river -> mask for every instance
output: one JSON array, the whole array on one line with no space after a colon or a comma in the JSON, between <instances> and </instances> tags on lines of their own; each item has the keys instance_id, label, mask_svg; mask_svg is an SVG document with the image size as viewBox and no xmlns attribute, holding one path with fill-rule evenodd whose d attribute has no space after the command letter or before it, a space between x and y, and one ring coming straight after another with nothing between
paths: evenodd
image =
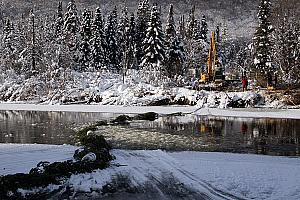
<instances>
[{"instance_id":1,"label":"river","mask_svg":"<svg viewBox=\"0 0 300 200\"><path fill-rule=\"evenodd\" d=\"M225 117L216 117L189 115L183 116L162 116L153 122L145 121L134 121L130 125L122 126L114 126L100 127L98 133L103 134L106 138L115 148L130 149L163 149L171 151L191 150L198 151L211 151L260 154L284 156L300 156L299 148L300 130L300 120L288 119L273 119L265 118L261 119L253 118ZM72 144L74 141L75 129L85 124L116 117L118 114L98 113L64 112L15 111L0 111L0 143L53 144Z\"/></svg>"}]
</instances>

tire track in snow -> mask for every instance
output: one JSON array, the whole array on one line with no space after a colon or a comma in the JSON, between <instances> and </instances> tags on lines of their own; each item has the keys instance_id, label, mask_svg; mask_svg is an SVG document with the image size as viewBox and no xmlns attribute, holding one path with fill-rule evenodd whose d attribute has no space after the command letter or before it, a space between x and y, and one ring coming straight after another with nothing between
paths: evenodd
<instances>
[{"instance_id":1,"label":"tire track in snow","mask_svg":"<svg viewBox=\"0 0 300 200\"><path fill-rule=\"evenodd\" d=\"M143 164L137 167L133 167L135 171L147 177L146 173L148 173L148 176L152 176L156 181L161 183L161 179L162 179L161 175L168 173L172 174L176 178L181 181L184 180L183 182L187 185L191 186L191 188L196 190L209 196L213 199L223 199L230 200L232 199L243 200L245 199L225 192L218 189L214 187L210 184L205 181L201 180L195 178L194 175L185 170L177 166L179 165L176 160L164 152L160 151L155 151L151 152L147 151L131 151L125 152L120 150L118 152L119 156L121 156L126 160L134 158L136 159L135 163L141 163Z\"/></svg>"}]
</instances>

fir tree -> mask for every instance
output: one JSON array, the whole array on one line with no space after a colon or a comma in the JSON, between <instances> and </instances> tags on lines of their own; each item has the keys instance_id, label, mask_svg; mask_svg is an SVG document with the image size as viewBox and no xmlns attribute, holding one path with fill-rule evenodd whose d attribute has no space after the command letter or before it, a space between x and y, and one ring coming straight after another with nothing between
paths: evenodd
<instances>
[{"instance_id":1,"label":"fir tree","mask_svg":"<svg viewBox=\"0 0 300 200\"><path fill-rule=\"evenodd\" d=\"M68 4L67 9L67 13L66 11L64 22L64 30L70 33L76 34L79 30L80 25L78 16L77 12L77 8L74 0L71 0Z\"/></svg>"},{"instance_id":2,"label":"fir tree","mask_svg":"<svg viewBox=\"0 0 300 200\"><path fill-rule=\"evenodd\" d=\"M128 34L127 43L127 54L128 54L127 58L128 62L127 64L128 68L133 69L137 69L138 67L137 61L136 58L136 30L135 17L133 13L132 13L130 18Z\"/></svg>"},{"instance_id":3,"label":"fir tree","mask_svg":"<svg viewBox=\"0 0 300 200\"><path fill-rule=\"evenodd\" d=\"M72 0L72 1L68 3L67 10L66 14L65 12L64 23L64 29L66 41L68 45L70 50L74 52L77 50L78 36L79 35L77 35L80 30L80 22L77 13L77 8L74 0ZM76 56L77 55L73 56L76 57Z\"/></svg>"},{"instance_id":4,"label":"fir tree","mask_svg":"<svg viewBox=\"0 0 300 200\"><path fill-rule=\"evenodd\" d=\"M173 78L177 75L183 75L184 69L184 64L186 57L184 47L184 45L181 37L180 34L177 34L170 45L170 47L168 50L167 59L168 57L168 63L167 72L169 76L169 77Z\"/></svg>"},{"instance_id":5,"label":"fir tree","mask_svg":"<svg viewBox=\"0 0 300 200\"><path fill-rule=\"evenodd\" d=\"M173 77L176 73L173 68L175 67L174 64L173 60L175 55L174 52L177 47L178 43L174 41L177 39L176 36L176 28L174 18L174 13L173 6L171 3L168 15L166 27L165 31L166 35L166 44L165 42L166 48L166 70L169 77Z\"/></svg>"},{"instance_id":6,"label":"fir tree","mask_svg":"<svg viewBox=\"0 0 300 200\"><path fill-rule=\"evenodd\" d=\"M162 75L164 70L163 66L165 61L164 35L162 29L161 21L160 18L160 14L158 10L156 3L152 8L150 21L148 25L148 28L146 32L146 37L143 43L144 45L144 53L143 60L141 65L143 68L147 75L148 81L154 81L154 83L157 83L157 81L161 76Z\"/></svg>"},{"instance_id":7,"label":"fir tree","mask_svg":"<svg viewBox=\"0 0 300 200\"><path fill-rule=\"evenodd\" d=\"M184 40L186 36L186 32L185 27L186 26L185 23L185 18L183 14L180 18L178 30L178 34L180 34L180 37Z\"/></svg>"},{"instance_id":8,"label":"fir tree","mask_svg":"<svg viewBox=\"0 0 300 200\"><path fill-rule=\"evenodd\" d=\"M13 41L12 42L13 38L13 32L14 30L13 25L12 25L10 20L8 18L5 22L5 24L3 28L2 43L4 46L4 47L7 51L6 53L10 54L14 52Z\"/></svg>"},{"instance_id":9,"label":"fir tree","mask_svg":"<svg viewBox=\"0 0 300 200\"><path fill-rule=\"evenodd\" d=\"M62 2L59 2L59 4L57 10L57 17L55 21L55 32L56 40L60 43L62 39L63 34L63 30L64 22L63 15Z\"/></svg>"},{"instance_id":10,"label":"fir tree","mask_svg":"<svg viewBox=\"0 0 300 200\"><path fill-rule=\"evenodd\" d=\"M220 37L219 48L220 55L219 56L220 61L225 69L229 63L230 45L232 45L232 43L229 39L227 24L224 21L222 28L221 35L218 37Z\"/></svg>"},{"instance_id":11,"label":"fir tree","mask_svg":"<svg viewBox=\"0 0 300 200\"><path fill-rule=\"evenodd\" d=\"M193 6L193 7L189 14L188 24L187 25L186 36L188 40L192 40L194 34L193 30L194 32L195 22L195 6Z\"/></svg>"},{"instance_id":12,"label":"fir tree","mask_svg":"<svg viewBox=\"0 0 300 200\"><path fill-rule=\"evenodd\" d=\"M36 44L36 32L35 25L36 27L35 20L35 13L34 15L33 10L31 10L30 13L30 20L31 36L31 44L29 50L30 48L30 53L31 65L30 67L31 75L33 75L37 73L36 62L37 60L36 55L37 57Z\"/></svg>"},{"instance_id":13,"label":"fir tree","mask_svg":"<svg viewBox=\"0 0 300 200\"><path fill-rule=\"evenodd\" d=\"M9 19L7 19L4 23L2 39L0 53L1 62L0 63L2 68L6 69L10 69L14 68L14 64L16 59L17 59L17 48L15 39L16 39L15 31L13 25Z\"/></svg>"},{"instance_id":14,"label":"fir tree","mask_svg":"<svg viewBox=\"0 0 300 200\"><path fill-rule=\"evenodd\" d=\"M80 66L81 66L79 70L81 71L86 70L90 65L91 59L91 49L90 40L92 35L91 24L91 12L87 10L86 9L83 13L83 20L81 30L81 42L79 48L80 55L79 56L79 60Z\"/></svg>"},{"instance_id":15,"label":"fir tree","mask_svg":"<svg viewBox=\"0 0 300 200\"><path fill-rule=\"evenodd\" d=\"M100 8L98 7L96 10L95 15L92 26L92 38L91 43L93 64L95 68L95 69L99 70L100 68L104 67L106 63L106 56L105 54L107 45L106 42L104 34L104 29L103 20Z\"/></svg>"},{"instance_id":16,"label":"fir tree","mask_svg":"<svg viewBox=\"0 0 300 200\"><path fill-rule=\"evenodd\" d=\"M136 26L136 58L138 63L141 63L143 55L144 55L143 48L144 50L143 43L143 42L146 36L146 30L148 29L148 25L150 18L150 8L149 1L147 0L140 0L138 7L137 13Z\"/></svg>"},{"instance_id":17,"label":"fir tree","mask_svg":"<svg viewBox=\"0 0 300 200\"><path fill-rule=\"evenodd\" d=\"M204 71L206 64L208 52L207 54L208 45L207 42L203 39L201 22L197 20L195 20L195 24L193 32L194 33L191 48L192 46L190 53L190 68L194 68L197 76L198 76L200 71Z\"/></svg>"},{"instance_id":18,"label":"fir tree","mask_svg":"<svg viewBox=\"0 0 300 200\"><path fill-rule=\"evenodd\" d=\"M88 10L84 10L82 17L83 20L82 21L81 32L80 32L83 39L90 40L90 39L92 35L92 28L91 19L92 21L91 12Z\"/></svg>"},{"instance_id":19,"label":"fir tree","mask_svg":"<svg viewBox=\"0 0 300 200\"><path fill-rule=\"evenodd\" d=\"M106 55L107 53L107 64L109 69L112 70L120 71L120 65L119 52L120 48L118 44L117 35L117 31L116 26L117 28L117 18L116 11L112 11L114 12L111 12L106 23L105 32L107 48Z\"/></svg>"},{"instance_id":20,"label":"fir tree","mask_svg":"<svg viewBox=\"0 0 300 200\"><path fill-rule=\"evenodd\" d=\"M206 21L206 17L204 14L201 21L201 39L205 40L203 41L208 41L207 39L208 35L207 37L208 33L208 26Z\"/></svg>"},{"instance_id":21,"label":"fir tree","mask_svg":"<svg viewBox=\"0 0 300 200\"><path fill-rule=\"evenodd\" d=\"M122 16L121 14L118 26L118 43L120 47L119 54L119 58L121 58L122 62L123 73L125 73L128 67L128 48L129 30L129 21L127 7L124 7L122 11Z\"/></svg>"},{"instance_id":22,"label":"fir tree","mask_svg":"<svg viewBox=\"0 0 300 200\"><path fill-rule=\"evenodd\" d=\"M274 29L273 28L270 21L271 11L271 4L269 0L261 0L259 8L258 18L259 20L259 24L256 30L254 38L253 37L255 44L255 54L254 63L257 70L264 74L269 74L275 69L273 69L271 53L272 53L271 33L272 33Z\"/></svg>"},{"instance_id":23,"label":"fir tree","mask_svg":"<svg viewBox=\"0 0 300 200\"><path fill-rule=\"evenodd\" d=\"M166 38L169 39L174 38L176 34L176 28L174 18L174 11L173 4L171 4L170 7L167 20L166 29Z\"/></svg>"},{"instance_id":24,"label":"fir tree","mask_svg":"<svg viewBox=\"0 0 300 200\"><path fill-rule=\"evenodd\" d=\"M286 20L286 26L280 27L280 33L282 34L278 34L278 39L277 44L278 48L276 52L277 57L273 60L277 61L278 59L278 63L283 74L283 79L286 83L293 84L299 82L299 77L300 79L299 73L300 69L299 62L300 57L299 52L299 37L296 29L292 22L287 22Z\"/></svg>"}]
</instances>

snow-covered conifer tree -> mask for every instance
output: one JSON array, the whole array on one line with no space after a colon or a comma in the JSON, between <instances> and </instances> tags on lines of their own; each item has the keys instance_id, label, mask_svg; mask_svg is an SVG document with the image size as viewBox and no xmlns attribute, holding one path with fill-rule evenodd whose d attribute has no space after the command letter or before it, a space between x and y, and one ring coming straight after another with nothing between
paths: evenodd
<instances>
[{"instance_id":1,"label":"snow-covered conifer tree","mask_svg":"<svg viewBox=\"0 0 300 200\"><path fill-rule=\"evenodd\" d=\"M135 17L133 13L132 13L130 17L129 28L128 32L127 45L127 54L128 54L127 58L128 62L127 64L128 68L132 69L136 69L138 68L138 64L136 58L136 28Z\"/></svg>"},{"instance_id":2,"label":"snow-covered conifer tree","mask_svg":"<svg viewBox=\"0 0 300 200\"><path fill-rule=\"evenodd\" d=\"M168 56L167 54L168 59L168 63L167 72L170 78L171 77L172 78L177 75L183 75L184 69L185 71L184 65L186 57L184 46L182 39L180 35L181 34L177 34L170 45L170 47L168 50Z\"/></svg>"},{"instance_id":3,"label":"snow-covered conifer tree","mask_svg":"<svg viewBox=\"0 0 300 200\"><path fill-rule=\"evenodd\" d=\"M30 12L30 19L29 24L30 22L31 38L31 42L29 46L30 54L31 63L29 68L32 76L38 72L36 66L37 57L36 40L36 28L35 15L32 9Z\"/></svg>"},{"instance_id":4,"label":"snow-covered conifer tree","mask_svg":"<svg viewBox=\"0 0 300 200\"><path fill-rule=\"evenodd\" d=\"M170 5L168 16L167 19L166 30L165 28L166 32L166 40L168 41L170 39L174 38L176 34L176 28L174 18L174 11L173 4Z\"/></svg>"},{"instance_id":5,"label":"snow-covered conifer tree","mask_svg":"<svg viewBox=\"0 0 300 200\"><path fill-rule=\"evenodd\" d=\"M138 63L140 64L142 60L143 54L144 56L144 52L143 42L146 36L146 31L148 27L148 23L150 19L150 9L149 0L140 0L138 7L136 21L136 58Z\"/></svg>"},{"instance_id":6,"label":"snow-covered conifer tree","mask_svg":"<svg viewBox=\"0 0 300 200\"><path fill-rule=\"evenodd\" d=\"M192 40L194 34L193 30L194 32L195 22L195 6L193 6L193 7L190 11L188 20L187 25L186 32L186 36L188 40Z\"/></svg>"},{"instance_id":7,"label":"snow-covered conifer tree","mask_svg":"<svg viewBox=\"0 0 300 200\"><path fill-rule=\"evenodd\" d=\"M208 52L207 53L208 48L208 44L204 38L203 38L201 22L199 20L195 20L195 24L193 32L194 33L191 48L192 46L190 53L190 62L191 60L190 66L191 66L195 69L196 75L199 75L199 72L204 70L206 64Z\"/></svg>"},{"instance_id":8,"label":"snow-covered conifer tree","mask_svg":"<svg viewBox=\"0 0 300 200\"><path fill-rule=\"evenodd\" d=\"M59 2L59 4L57 10L57 16L55 22L55 35L57 42L61 43L63 41L61 41L63 37L63 33L64 19L63 15L62 2Z\"/></svg>"},{"instance_id":9,"label":"snow-covered conifer tree","mask_svg":"<svg viewBox=\"0 0 300 200\"><path fill-rule=\"evenodd\" d=\"M146 32L146 37L143 43L144 45L144 53L143 60L141 65L143 68L143 70L146 74L146 76L150 82L152 81L157 84L159 79L160 79L164 72L165 54L165 49L164 42L165 44L164 35L162 28L160 17L160 13L159 12L156 3L152 8L150 20L147 31Z\"/></svg>"},{"instance_id":10,"label":"snow-covered conifer tree","mask_svg":"<svg viewBox=\"0 0 300 200\"><path fill-rule=\"evenodd\" d=\"M208 27L206 19L206 16L204 15L202 16L201 25L201 39L204 39L202 40L207 41L208 33Z\"/></svg>"},{"instance_id":11,"label":"snow-covered conifer tree","mask_svg":"<svg viewBox=\"0 0 300 200\"><path fill-rule=\"evenodd\" d=\"M6 53L9 54L13 53L15 49L13 46L13 33L14 29L12 24L10 20L11 19L7 19L5 22L3 29L2 42L2 48L4 48L6 49Z\"/></svg>"},{"instance_id":12,"label":"snow-covered conifer tree","mask_svg":"<svg viewBox=\"0 0 300 200\"><path fill-rule=\"evenodd\" d=\"M276 43L277 49L275 50L277 55L274 59L278 63L281 70L284 82L290 84L299 83L300 79L300 75L299 74L300 70L299 61L300 57L299 52L300 52L299 47L299 37L297 32L297 28L291 23L293 22L286 22L286 26L280 28L277 39Z\"/></svg>"},{"instance_id":13,"label":"snow-covered conifer tree","mask_svg":"<svg viewBox=\"0 0 300 200\"><path fill-rule=\"evenodd\" d=\"M180 37L184 40L186 36L186 32L185 25L186 27L185 22L185 18L183 14L180 18L179 23L178 34L180 34Z\"/></svg>"},{"instance_id":14,"label":"snow-covered conifer tree","mask_svg":"<svg viewBox=\"0 0 300 200\"><path fill-rule=\"evenodd\" d=\"M271 2L268 0L261 0L259 8L258 19L259 19L259 23L255 33L254 39L255 45L255 52L254 63L257 70L263 74L272 74L273 71L274 73L274 66L272 63L272 50L271 33L272 33L274 29L270 22L271 10Z\"/></svg>"},{"instance_id":15,"label":"snow-covered conifer tree","mask_svg":"<svg viewBox=\"0 0 300 200\"><path fill-rule=\"evenodd\" d=\"M92 25L92 32L91 47L92 52L93 66L98 70L105 66L106 62L106 58L105 51L107 46L104 34L104 25L102 16L101 11L102 10L98 7L96 10L94 18Z\"/></svg>"},{"instance_id":16,"label":"snow-covered conifer tree","mask_svg":"<svg viewBox=\"0 0 300 200\"><path fill-rule=\"evenodd\" d=\"M118 72L119 72L120 68L120 64L119 51L120 49L117 38L117 13L116 8L114 11L109 14L108 19L105 26L105 32L107 47L106 55L107 55L107 66L110 70L114 70Z\"/></svg>"},{"instance_id":17,"label":"snow-covered conifer tree","mask_svg":"<svg viewBox=\"0 0 300 200\"><path fill-rule=\"evenodd\" d=\"M77 12L77 8L74 0L71 0L68 4L67 8L67 12L65 13L64 20L64 29L66 41L70 49L70 50L75 52L77 49L78 38L78 34L80 30L80 23Z\"/></svg>"},{"instance_id":18,"label":"snow-covered conifer tree","mask_svg":"<svg viewBox=\"0 0 300 200\"><path fill-rule=\"evenodd\" d=\"M1 61L1 65L0 67L5 69L9 69L14 67L14 63L17 57L17 50L15 45L16 45L15 41L16 37L15 32L13 25L9 19L6 19L3 29L3 34L1 40L1 50L0 48L1 54L0 53Z\"/></svg>"},{"instance_id":19,"label":"snow-covered conifer tree","mask_svg":"<svg viewBox=\"0 0 300 200\"><path fill-rule=\"evenodd\" d=\"M81 42L79 46L79 53L80 51L79 60L80 66L79 70L82 71L88 69L91 63L92 57L91 52L91 48L90 41L92 36L91 17L91 13L89 10L85 10L83 13L83 18L81 30Z\"/></svg>"},{"instance_id":20,"label":"snow-covered conifer tree","mask_svg":"<svg viewBox=\"0 0 300 200\"><path fill-rule=\"evenodd\" d=\"M123 71L124 76L127 73L125 73L128 68L128 48L129 30L129 21L127 8L125 5L124 7L121 14L118 26L118 31L117 35L118 41L119 47L120 45L119 53L118 57L120 58L121 64Z\"/></svg>"},{"instance_id":21,"label":"snow-covered conifer tree","mask_svg":"<svg viewBox=\"0 0 300 200\"><path fill-rule=\"evenodd\" d=\"M171 45L174 45L174 41L176 36L176 28L174 18L174 9L172 4L171 3L169 10L168 16L167 18L167 22L165 30L166 38L166 44L165 42L166 48L166 68L167 74L171 77L173 76L175 72L174 72L171 59L169 56L171 49Z\"/></svg>"}]
</instances>

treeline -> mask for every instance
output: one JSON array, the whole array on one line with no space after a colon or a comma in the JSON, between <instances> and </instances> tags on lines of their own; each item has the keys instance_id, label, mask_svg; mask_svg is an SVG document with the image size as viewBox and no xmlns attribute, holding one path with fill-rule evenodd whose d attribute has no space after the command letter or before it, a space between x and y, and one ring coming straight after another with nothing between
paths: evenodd
<instances>
[{"instance_id":1,"label":"treeline","mask_svg":"<svg viewBox=\"0 0 300 200\"><path fill-rule=\"evenodd\" d=\"M150 5L149 0L144 0L139 3L137 13L128 13L126 6L120 12L116 8L110 11L107 16L103 16L99 7L94 10L85 10L80 15L74 1L69 2L64 13L62 1L58 5L56 16L35 15L34 10L30 12L29 17L23 17L19 20L13 21L6 19L2 37L1 54L1 69L13 69L20 73L30 76L43 72L59 70L75 70L80 72L85 71L106 70L125 74L128 69L140 70L151 80L165 76L172 78L185 74L190 69L200 70L206 64L209 39L208 26L204 15L201 20L195 18L195 7L192 8L187 19L183 15L177 24L175 21L173 4L170 6L165 26L162 25L160 7L156 4ZM221 36L220 30L217 26L217 37L219 42Z\"/></svg>"},{"instance_id":2,"label":"treeline","mask_svg":"<svg viewBox=\"0 0 300 200\"><path fill-rule=\"evenodd\" d=\"M157 4L152 4L147 0L140 0L136 13L129 13L125 6L121 9L114 8L104 17L100 8L89 10L85 9L82 13L78 11L76 4L73 0L64 9L62 2L58 3L57 11L54 16L47 13L35 14L35 10L31 11L28 17L23 16L17 20L5 19L1 40L0 53L0 66L3 72L12 69L19 74L29 77L36 75L43 76L48 79L59 74L74 70L80 72L105 70L125 75L131 69L139 70L147 82L156 81L164 77L168 77L174 80L187 77L189 72L193 70L193 76L197 79L200 72L206 70L207 57L211 31L215 31L218 51L218 59L227 74L240 74L244 73L255 78L260 74L262 81L268 76L277 77L282 84L295 84L300 82L300 56L299 9L299 2L295 0L281 0L272 5L270 1L261 0L258 17L258 26L253 41L241 38L237 39L229 39L226 23L209 30L205 15L198 19L194 5L187 16L182 15L176 22L173 5L170 5L168 13L163 13ZM162 24L161 16L167 16L167 20Z\"/></svg>"}]
</instances>

